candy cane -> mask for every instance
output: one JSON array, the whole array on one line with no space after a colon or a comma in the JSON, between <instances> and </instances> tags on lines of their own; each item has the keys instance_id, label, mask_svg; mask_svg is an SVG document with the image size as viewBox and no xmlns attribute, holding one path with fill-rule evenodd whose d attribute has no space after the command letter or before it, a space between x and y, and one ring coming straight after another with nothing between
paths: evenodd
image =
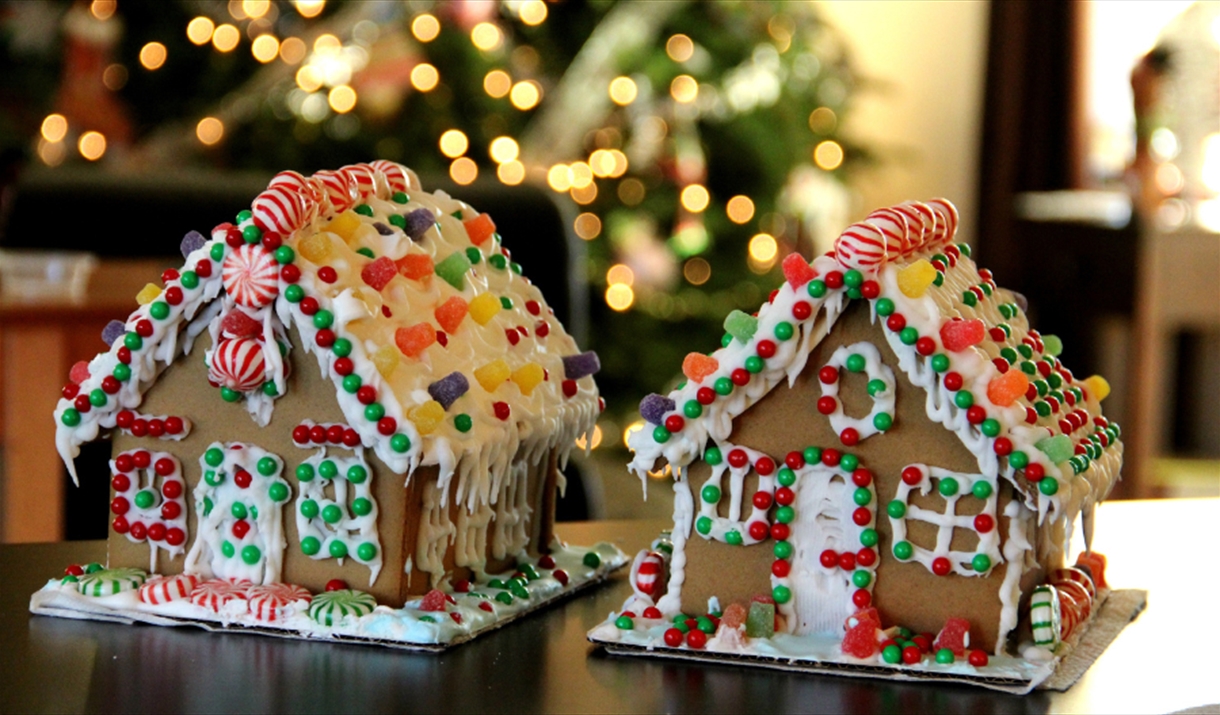
<instances>
[{"instance_id":1,"label":"candy cane","mask_svg":"<svg viewBox=\"0 0 1220 715\"><path fill-rule=\"evenodd\" d=\"M155 576L141 586L138 591L139 601L152 605L159 605L182 599L189 598L194 590L200 584L197 576L193 574L179 574L172 576Z\"/></svg>"},{"instance_id":2,"label":"candy cane","mask_svg":"<svg viewBox=\"0 0 1220 715\"><path fill-rule=\"evenodd\" d=\"M312 596L309 591L298 585L281 583L273 583L249 588L246 595L249 613L259 620L267 622L273 622L284 616L287 609L292 603L299 601L311 602Z\"/></svg>"},{"instance_id":3,"label":"candy cane","mask_svg":"<svg viewBox=\"0 0 1220 715\"><path fill-rule=\"evenodd\" d=\"M245 580L234 582L223 579L211 579L200 583L191 591L190 600L192 604L218 612L222 609L224 605L235 599L245 599L251 583Z\"/></svg>"}]
</instances>

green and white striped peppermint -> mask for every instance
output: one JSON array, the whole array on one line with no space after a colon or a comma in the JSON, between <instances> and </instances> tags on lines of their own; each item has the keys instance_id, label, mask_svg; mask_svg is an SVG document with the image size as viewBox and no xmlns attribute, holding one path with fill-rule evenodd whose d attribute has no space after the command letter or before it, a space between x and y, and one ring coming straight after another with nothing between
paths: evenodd
<instances>
[{"instance_id":1,"label":"green and white striped peppermint","mask_svg":"<svg viewBox=\"0 0 1220 715\"><path fill-rule=\"evenodd\" d=\"M374 597L367 593L348 589L342 589L322 593L314 596L308 611L310 617L321 625L332 626L342 621L345 616L351 616L357 618L371 613L377 604Z\"/></svg>"},{"instance_id":2,"label":"green and white striped peppermint","mask_svg":"<svg viewBox=\"0 0 1220 715\"><path fill-rule=\"evenodd\" d=\"M80 576L77 585L79 592L87 596L100 597L113 595L137 589L146 581L148 575L145 571L135 568L115 568L102 570Z\"/></svg>"}]
</instances>

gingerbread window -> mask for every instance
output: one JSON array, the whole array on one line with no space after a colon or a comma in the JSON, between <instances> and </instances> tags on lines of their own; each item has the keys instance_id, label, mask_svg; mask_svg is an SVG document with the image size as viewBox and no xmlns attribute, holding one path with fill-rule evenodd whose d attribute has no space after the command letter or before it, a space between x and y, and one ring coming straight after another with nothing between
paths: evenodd
<instances>
[{"instance_id":1,"label":"gingerbread window","mask_svg":"<svg viewBox=\"0 0 1220 715\"><path fill-rule=\"evenodd\" d=\"M943 576L953 573L964 576L985 575L1002 560L997 525L997 486L994 479L978 474L966 474L920 464L910 464L903 469L901 482L895 497L886 507L893 533L893 555L901 561L917 561L937 575ZM912 503L912 491L925 497L934 493L943 499L944 511L938 512ZM924 525L931 525L935 543L924 545L911 538L911 532ZM971 544L973 549L960 548L963 542Z\"/></svg>"}]
</instances>

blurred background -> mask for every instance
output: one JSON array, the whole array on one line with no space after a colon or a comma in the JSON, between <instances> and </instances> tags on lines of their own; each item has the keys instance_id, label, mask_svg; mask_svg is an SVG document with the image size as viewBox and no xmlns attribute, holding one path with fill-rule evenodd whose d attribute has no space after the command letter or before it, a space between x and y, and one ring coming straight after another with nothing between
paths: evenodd
<instances>
[{"instance_id":1,"label":"blurred background","mask_svg":"<svg viewBox=\"0 0 1220 715\"><path fill-rule=\"evenodd\" d=\"M672 389L684 354L716 348L729 310L753 311L782 277L777 264L787 253L821 254L845 226L878 206L945 195L963 215L959 233L1000 284L1026 294L1035 326L1065 339L1064 361L1077 375L1104 374L1113 388L1103 409L1123 426L1127 452L1120 497L1220 496L1220 3L1208 2L628 2L515 0L338 2L319 0L0 1L0 542L104 537L108 444L82 456L81 488L71 486L56 455L51 411L71 365L101 351L100 328L136 308L135 294L177 259L181 235L233 219L279 170L315 171L382 157L418 171L425 187L444 189L494 216L507 245L582 344L599 352L608 409L568 475L574 487L560 505L566 518L661 516L671 512L668 484L654 481L645 504L623 445L643 395Z\"/></svg>"}]
</instances>

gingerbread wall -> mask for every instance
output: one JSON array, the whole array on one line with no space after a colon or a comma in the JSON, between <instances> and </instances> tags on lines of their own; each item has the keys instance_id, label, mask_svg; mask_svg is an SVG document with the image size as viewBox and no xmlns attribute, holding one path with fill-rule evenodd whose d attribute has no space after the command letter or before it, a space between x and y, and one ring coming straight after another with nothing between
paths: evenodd
<instances>
[{"instance_id":1,"label":"gingerbread wall","mask_svg":"<svg viewBox=\"0 0 1220 715\"><path fill-rule=\"evenodd\" d=\"M953 433L927 418L925 392L910 383L885 341L882 325L870 323L868 305L856 301L841 316L829 336L814 349L802 373L790 389L785 381L735 420L730 442L762 451L780 460L790 451L812 446L831 447L859 456L860 464L874 474L877 496L878 563L873 601L886 625L900 624L917 632L937 632L951 616L970 619L975 646L994 651L1001 606L998 594L1007 565L996 566L986 577L936 576L918 562L900 562L892 556L893 538L885 507L896 495L903 467L917 462L963 473L978 473L978 462ZM870 437L851 447L844 447L826 417L817 412L816 401L821 395L817 373L839 346L868 341L877 346L884 362L893 371L896 381L895 423L887 432ZM703 613L709 596L717 595L722 606L747 600L756 593L769 594L773 539L754 546L728 546L693 534L687 544L687 576L682 591L683 611ZM872 408L864 375L842 372L840 397L847 415L863 416ZM935 543L935 528L908 519L908 539L917 545L930 546ZM1012 496L1012 488L1001 480L997 513L1002 545L1010 524L1002 511ZM910 503L943 513L945 500L934 492L925 497L912 492ZM695 499L710 472L701 461L688 470ZM958 503L958 514L978 513L983 502L964 496ZM958 529L951 548L969 548L978 537Z\"/></svg>"}]
</instances>

